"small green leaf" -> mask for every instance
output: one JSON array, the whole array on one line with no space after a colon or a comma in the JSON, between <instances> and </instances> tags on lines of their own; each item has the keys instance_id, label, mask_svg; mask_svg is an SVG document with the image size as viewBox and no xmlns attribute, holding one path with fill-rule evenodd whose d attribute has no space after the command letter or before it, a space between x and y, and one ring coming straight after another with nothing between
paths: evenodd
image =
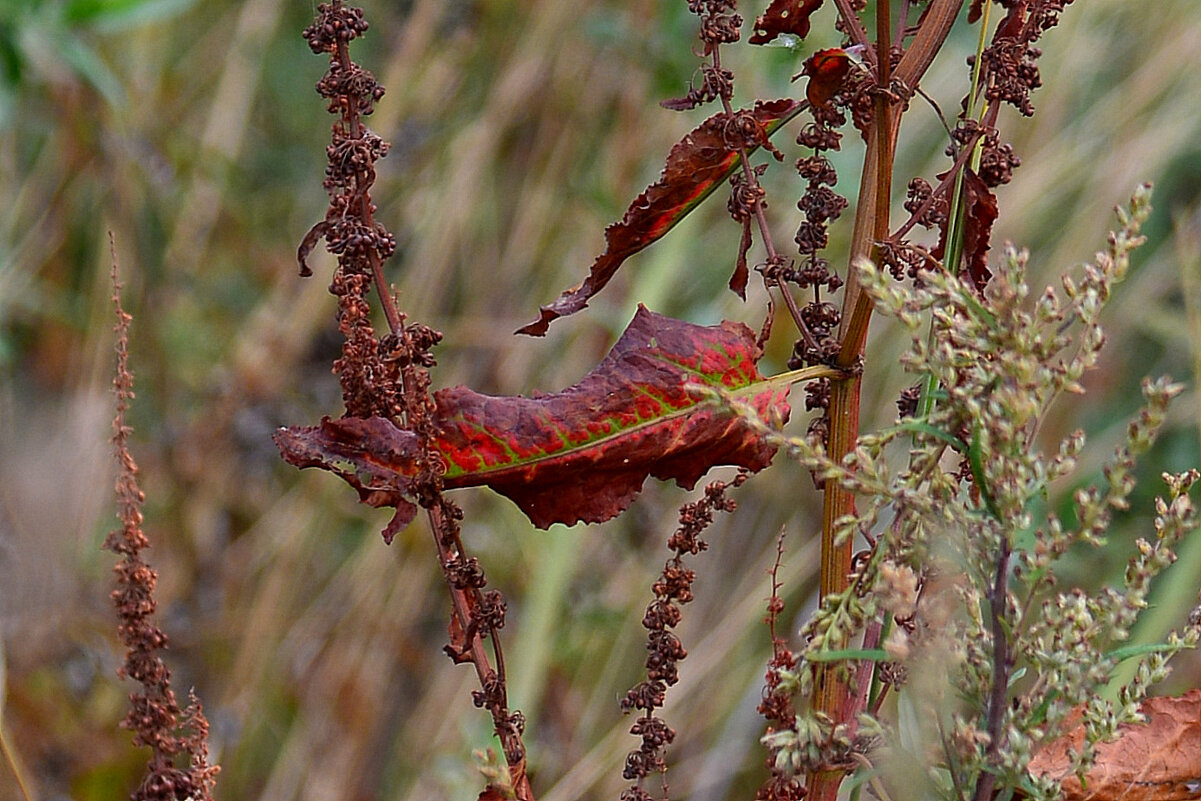
<instances>
[{"instance_id":1,"label":"small green leaf","mask_svg":"<svg viewBox=\"0 0 1201 801\"><path fill-rule=\"evenodd\" d=\"M973 428L972 439L967 451L967 455L974 482L984 502L987 509L994 519L1001 521L1002 517L992 496L984 471L981 438L980 439L981 426L977 423Z\"/></svg>"},{"instance_id":2,"label":"small green leaf","mask_svg":"<svg viewBox=\"0 0 1201 801\"><path fill-rule=\"evenodd\" d=\"M960 439L922 420L907 420L900 423L896 428L901 431L924 434L945 442L962 454L968 450L968 446Z\"/></svg>"},{"instance_id":3,"label":"small green leaf","mask_svg":"<svg viewBox=\"0 0 1201 801\"><path fill-rule=\"evenodd\" d=\"M1118 663L1135 657L1158 653L1172 654L1191 646L1185 644L1173 645L1165 643L1157 643L1153 644L1131 645L1121 647L1108 652L1104 655Z\"/></svg>"},{"instance_id":4,"label":"small green leaf","mask_svg":"<svg viewBox=\"0 0 1201 801\"><path fill-rule=\"evenodd\" d=\"M856 660L860 661L879 662L895 661L884 649L839 649L805 654L805 660L812 662L830 662Z\"/></svg>"}]
</instances>

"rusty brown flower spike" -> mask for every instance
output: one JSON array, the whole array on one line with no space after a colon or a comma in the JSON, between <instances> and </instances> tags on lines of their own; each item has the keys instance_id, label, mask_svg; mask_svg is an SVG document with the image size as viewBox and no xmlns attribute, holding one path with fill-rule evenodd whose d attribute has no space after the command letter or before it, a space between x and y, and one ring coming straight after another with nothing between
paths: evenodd
<instances>
[{"instance_id":1,"label":"rusty brown flower spike","mask_svg":"<svg viewBox=\"0 0 1201 801\"><path fill-rule=\"evenodd\" d=\"M694 556L707 549L708 545L700 536L713 521L717 512L734 512L737 503L725 496L728 488L742 486L748 475L741 471L731 482L715 481L706 486L703 497L680 508L678 527L668 539L667 546L673 553L653 587L655 598L648 606L642 622L648 633L647 641L646 678L629 690L620 705L626 714L636 710L641 713L630 729L630 733L641 738L641 745L627 754L622 777L636 782L621 793L621 801L649 801L653 798L641 783L653 773L666 774L665 751L677 734L655 711L664 705L667 689L679 681L677 663L687 657L687 652L680 640L672 631L682 620L681 606L693 600L692 584L697 574L685 565L685 556ZM663 791L666 798L668 787L663 779Z\"/></svg>"},{"instance_id":2,"label":"rusty brown flower spike","mask_svg":"<svg viewBox=\"0 0 1201 801\"><path fill-rule=\"evenodd\" d=\"M460 534L461 509L442 495L445 466L433 443L438 435L433 414L437 406L430 395L430 369L437 364L432 351L443 335L427 325L409 322L398 310L384 277L383 264L396 250L396 238L375 219L370 190L376 178L375 163L388 153L388 144L364 125L361 118L370 115L385 91L371 73L350 59L349 43L369 30L362 11L335 0L318 5L316 19L302 34L315 54L329 53L331 67L315 88L338 118L333 126L324 186L331 200L325 218L310 229L298 249L301 276L312 274L305 259L321 239L339 261L329 290L338 298L338 328L344 339L341 356L332 365L341 385L347 420L389 425L413 439L413 452L407 455L412 471L408 501L373 488L362 493L365 502L397 506L401 511L383 535L388 542L414 515L413 501L426 511L441 568L451 596L450 642L445 651L455 663L471 663L482 687L471 694L474 704L489 711L504 754L508 776L490 782L481 797L501 797L532 801L534 797L525 769L524 716L508 707L504 660L497 633L504 625L506 605L499 591L485 590L486 580L477 561L465 553ZM368 296L374 284L390 332L380 338L374 330ZM491 657L483 641L491 641Z\"/></svg>"},{"instance_id":3,"label":"rusty brown flower spike","mask_svg":"<svg viewBox=\"0 0 1201 801\"><path fill-rule=\"evenodd\" d=\"M122 556L115 569L117 588L110 594L119 616L118 633L127 653L118 675L139 682L141 689L129 695L130 709L120 726L134 732L133 744L150 748L152 752L143 779L131 796L132 801L211 801L218 767L208 764L207 744L208 726L200 702L192 691L188 708L182 714L171 686L171 673L161 657L169 639L153 619L158 605L154 594L158 576L141 555L150 544L142 528L144 495L137 481L138 468L129 449L130 428L125 419L133 396L133 377L128 365L129 327L133 318L122 308L114 245L109 237L113 253L112 277L117 361L114 383L116 406L112 440L117 463L116 496L121 527L108 534L103 547Z\"/></svg>"}]
</instances>

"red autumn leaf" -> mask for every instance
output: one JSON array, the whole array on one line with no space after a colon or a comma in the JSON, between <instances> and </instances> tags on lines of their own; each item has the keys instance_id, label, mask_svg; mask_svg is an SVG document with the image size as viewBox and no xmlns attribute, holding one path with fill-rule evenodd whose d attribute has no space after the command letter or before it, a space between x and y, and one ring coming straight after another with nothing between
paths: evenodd
<instances>
[{"instance_id":1,"label":"red autumn leaf","mask_svg":"<svg viewBox=\"0 0 1201 801\"><path fill-rule=\"evenodd\" d=\"M806 37L810 29L810 15L821 6L823 0L773 0L766 12L756 19L753 34L749 40L750 44L766 44L781 34L794 34L802 39Z\"/></svg>"},{"instance_id":2,"label":"red autumn leaf","mask_svg":"<svg viewBox=\"0 0 1201 801\"><path fill-rule=\"evenodd\" d=\"M553 523L602 522L627 509L649 475L690 488L713 466L726 463L756 471L768 465L775 451L742 418L715 404L705 403L697 385L719 389L743 400L766 418L787 419L789 384L812 377L812 368L763 380L756 367L759 350L752 330L740 323L701 326L661 316L642 307L604 360L576 385L561 392L524 397L488 397L461 386L436 392L434 421L439 433L433 445L443 463L445 488L486 485L515 501L537 527L546 528ZM383 418L325 420L318 426L280 429L274 437L286 461L300 467L320 467L336 473L357 489L362 501L372 506L394 506L398 513L384 534L390 537L410 520L419 449L416 436Z\"/></svg>"},{"instance_id":3,"label":"red autumn leaf","mask_svg":"<svg viewBox=\"0 0 1201 801\"><path fill-rule=\"evenodd\" d=\"M1117 740L1097 745L1095 764L1086 772L1084 784L1071 772L1071 750L1079 751L1083 745L1085 733L1082 725L1078 725L1062 737L1048 744L1036 753L1028 767L1030 774L1062 779L1062 800L1067 801L1177 801L1201 798L1201 690L1192 690L1177 698L1151 697L1139 705L1147 723L1120 726Z\"/></svg>"},{"instance_id":4,"label":"red autumn leaf","mask_svg":"<svg viewBox=\"0 0 1201 801\"><path fill-rule=\"evenodd\" d=\"M999 23L992 40L995 43L1005 39L1017 39L1021 37L1023 29L1027 21L1027 12L1028 0L1020 0L1011 5L1005 18Z\"/></svg>"},{"instance_id":5,"label":"red autumn leaf","mask_svg":"<svg viewBox=\"0 0 1201 801\"><path fill-rule=\"evenodd\" d=\"M969 169L965 169L963 184L963 243L962 252L972 285L981 292L992 275L987 263L992 227L998 216L997 199L980 177ZM946 251L947 223L943 223L939 244L932 253L935 258L942 259ZM937 177L941 180L946 177L945 173ZM951 270L958 265L946 265Z\"/></svg>"},{"instance_id":6,"label":"red autumn leaf","mask_svg":"<svg viewBox=\"0 0 1201 801\"><path fill-rule=\"evenodd\" d=\"M1020 34L1026 19L1026 8L1029 0L1018 0L1018 2L1005 4L1009 7L1007 15L999 24L994 33L992 41L997 42L1003 38L1017 38ZM984 0L973 0L967 18L968 24L973 24L981 19L983 12Z\"/></svg>"},{"instance_id":7,"label":"red autumn leaf","mask_svg":"<svg viewBox=\"0 0 1201 801\"><path fill-rule=\"evenodd\" d=\"M802 73L810 78L806 91L807 100L814 107L826 107L842 86L853 65L851 57L840 47L817 51L804 62Z\"/></svg>"},{"instance_id":8,"label":"red autumn leaf","mask_svg":"<svg viewBox=\"0 0 1201 801\"><path fill-rule=\"evenodd\" d=\"M606 249L594 262L587 277L578 285L565 291L549 305L541 307L539 318L519 329L518 333L543 336L553 320L576 312L586 307L588 300L605 286L627 258L657 241L697 206L738 167L737 144L726 134L727 116L722 113L709 118L686 136L671 149L659 180L641 193L629 206L622 220L609 226L605 231ZM788 98L767 102L758 101L751 111L766 136L797 114L802 105ZM756 143L747 143L748 154L756 149Z\"/></svg>"}]
</instances>

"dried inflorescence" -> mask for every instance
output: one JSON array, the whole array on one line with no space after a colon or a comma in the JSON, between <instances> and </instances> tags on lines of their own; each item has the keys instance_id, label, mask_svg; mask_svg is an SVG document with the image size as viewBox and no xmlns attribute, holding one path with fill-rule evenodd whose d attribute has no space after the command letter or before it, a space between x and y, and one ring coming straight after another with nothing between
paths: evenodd
<instances>
[{"instance_id":1,"label":"dried inflorescence","mask_svg":"<svg viewBox=\"0 0 1201 801\"><path fill-rule=\"evenodd\" d=\"M823 300L822 288L834 293L843 285L842 279L819 254L828 245L828 225L840 217L847 206L847 199L832 189L838 179L837 172L822 151L840 148L841 134L837 129L846 122L846 116L832 104L812 108L814 121L805 126L797 138L797 143L815 150L813 155L799 159L796 165L798 173L806 182L806 190L796 205L805 215L794 237L801 259L800 266L785 276L801 288L811 290L812 298L800 311L805 324L804 335L796 340L788 364L790 369L829 362L840 350L837 333L842 314L835 305ZM821 380L806 385L806 409L818 412L810 420L809 435L814 441L825 443L828 433L829 381Z\"/></svg>"},{"instance_id":2,"label":"dried inflorescence","mask_svg":"<svg viewBox=\"0 0 1201 801\"><path fill-rule=\"evenodd\" d=\"M668 548L675 552L652 587L656 598L648 605L642 624L648 631L646 667L646 678L628 691L621 704L624 712L638 710L643 713L632 726L630 733L641 738L641 746L627 754L623 777L640 782L653 772L666 772L665 749L674 739L676 732L655 714L655 710L664 705L667 689L678 682L678 662L686 658L687 652L677 636L671 631L682 619L681 606L691 601L695 572L684 565L684 556L698 554L709 547L700 535L713 521L716 512L733 512L737 505L725 495L728 488L741 486L748 475L743 471L730 482L715 481L707 485L702 498L681 507L678 526L668 540ZM648 801L653 797L637 783L621 794L622 801Z\"/></svg>"},{"instance_id":3,"label":"dried inflorescence","mask_svg":"<svg viewBox=\"0 0 1201 801\"><path fill-rule=\"evenodd\" d=\"M731 0L689 0L689 10L700 18L699 37L704 44L703 55L707 57L712 56L721 44L735 42L739 39L742 17L733 12L737 4ZM715 58L703 64L698 70L700 77L699 86L694 79L685 96L662 101L660 105L667 109L683 111L692 109L720 98L728 104L733 94L734 75L731 71L722 67L719 60Z\"/></svg>"},{"instance_id":4,"label":"dried inflorescence","mask_svg":"<svg viewBox=\"0 0 1201 801\"><path fill-rule=\"evenodd\" d=\"M120 620L118 632L127 652L118 675L138 681L142 690L130 694L130 709L120 726L134 731L133 744L152 748L152 754L140 786L129 796L134 801L211 801L218 767L208 763L208 724L201 705L194 692L189 694L189 707L181 714L170 680L170 671L159 654L167 647L167 635L152 620L158 606L154 594L158 576L140 554L150 544L142 528L144 495L137 482L138 469L129 449L130 430L125 417L133 396L133 378L128 366L128 330L132 317L122 308L114 258L113 271L117 365L114 383L117 405L112 441L118 464L116 491L121 528L108 534L103 546L123 557L115 567L117 588L111 595Z\"/></svg>"},{"instance_id":5,"label":"dried inflorescence","mask_svg":"<svg viewBox=\"0 0 1201 801\"><path fill-rule=\"evenodd\" d=\"M367 298L373 283L383 298L387 296L380 265L395 252L396 238L372 218L375 210L369 194L376 177L375 163L388 152L388 145L362 123L361 117L370 115L384 91L371 74L349 59L347 44L369 28L360 9L345 7L340 2L319 4L317 20L303 32L313 52L330 54L330 68L317 85L317 92L328 100L328 110L339 117L333 126L324 186L331 200L324 219L308 232L298 252L302 276L311 274L305 259L320 238L338 258L338 266L329 289L338 299L338 326L344 340L342 355L332 366L340 380L347 414L358 417L382 416L396 419L404 411L395 399L404 394L395 351L402 343L392 339L383 348L375 333ZM401 321L394 312L388 322L395 330Z\"/></svg>"},{"instance_id":6,"label":"dried inflorescence","mask_svg":"<svg viewBox=\"0 0 1201 801\"><path fill-rule=\"evenodd\" d=\"M1001 104L1010 104L1027 117L1035 112L1029 94L1042 84L1036 62L1041 53L1033 44L1059 21L1059 14L1072 0L1007 0L997 3L1006 10L978 64L974 55L967 59L973 70L973 86L964 99L946 151L955 164L940 176L937 187L920 177L910 180L904 206L911 216L886 242L878 243L878 260L895 279L917 281L922 271L942 268L957 274L962 269L970 276L977 290L982 292L991 274L986 264L992 226L998 214L997 201L991 190L1009 182L1021 161L1010 144L1002 142L996 125ZM907 240L907 234L915 224L939 231L940 241L930 250ZM985 12L985 0L975 0L970 7L969 22L978 22Z\"/></svg>"},{"instance_id":7,"label":"dried inflorescence","mask_svg":"<svg viewBox=\"0 0 1201 801\"><path fill-rule=\"evenodd\" d=\"M398 310L385 282L382 263L396 252L396 238L375 220L370 191L376 177L375 163L388 153L388 144L364 125L361 118L371 114L384 91L371 73L349 59L348 43L369 29L361 11L336 1L319 4L316 21L303 32L313 52L330 54L330 69L317 85L317 92L328 100L328 110L336 115L323 185L331 200L324 219L307 232L298 252L302 275L312 274L304 260L321 238L339 262L329 289L338 299L338 328L344 339L341 356L333 363L333 372L338 375L348 418L382 417L417 436L418 450L412 496L428 513L444 577L452 597L449 655L457 663L473 663L483 688L472 694L474 704L489 710L507 762L506 791L525 801L533 798L525 773L522 714L508 710L506 685L497 633L505 625L506 603L498 590L484 591L486 579L477 559L466 555L460 537L461 508L442 497L443 460L431 444L436 436L430 370L437 364L432 352L443 334L421 323L411 323ZM375 333L368 296L374 285L390 330L381 337ZM413 514L398 515L383 533L388 543ZM489 639L499 668L492 668L483 640Z\"/></svg>"}]
</instances>

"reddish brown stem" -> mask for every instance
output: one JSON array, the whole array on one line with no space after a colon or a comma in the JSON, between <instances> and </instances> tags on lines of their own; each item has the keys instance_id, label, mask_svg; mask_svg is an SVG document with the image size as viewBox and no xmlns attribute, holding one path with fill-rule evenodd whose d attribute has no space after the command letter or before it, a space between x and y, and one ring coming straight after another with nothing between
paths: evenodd
<instances>
[{"instance_id":1,"label":"reddish brown stem","mask_svg":"<svg viewBox=\"0 0 1201 801\"><path fill-rule=\"evenodd\" d=\"M471 661L476 671L482 689L500 680L501 692L504 692L503 672L493 668L484 643L484 636L491 632L482 632L472 624L474 617L472 613L473 601L469 594L470 590L458 586L448 578L448 585L455 614L463 627L468 640L465 656ZM526 772L525 747L520 735L512 730L507 719L507 703L502 697L501 703L489 707L508 767L513 790L518 801L534 801L534 796ZM428 520L437 546L440 563L444 566L461 557L457 544L444 538L441 533L446 529L440 507L436 504L427 509Z\"/></svg>"},{"instance_id":2,"label":"reddish brown stem","mask_svg":"<svg viewBox=\"0 0 1201 801\"><path fill-rule=\"evenodd\" d=\"M787 309L802 337L809 347L816 350L818 346L816 339L805 322L795 299L785 283L777 280L773 282L780 291ZM769 264L777 264L780 260L761 201L754 204L754 215L767 255ZM759 185L755 174L749 163L749 155L745 143L740 143L739 152L744 178L748 187L754 188ZM728 119L733 119L734 113L729 98L723 94L721 100ZM713 47L713 65L719 72L721 68L720 51L718 46Z\"/></svg>"},{"instance_id":3,"label":"reddish brown stem","mask_svg":"<svg viewBox=\"0 0 1201 801\"><path fill-rule=\"evenodd\" d=\"M851 0L834 0L835 5L845 26L848 31L853 44L865 46L869 43L866 30L860 21L855 11Z\"/></svg>"},{"instance_id":4,"label":"reddish brown stem","mask_svg":"<svg viewBox=\"0 0 1201 801\"><path fill-rule=\"evenodd\" d=\"M848 703L844 711L844 716L848 719L854 719L867 708L872 682L872 677L876 667L875 663L868 661L863 661L858 664L855 674L855 693L848 698ZM879 647L883 626L881 620L877 618L871 621L867 626L864 633L862 647L866 649L873 649Z\"/></svg>"},{"instance_id":5,"label":"reddish brown stem","mask_svg":"<svg viewBox=\"0 0 1201 801\"><path fill-rule=\"evenodd\" d=\"M988 596L990 612L993 653L993 667L992 686L989 698L988 723L989 742L987 756L989 762L995 764L1001 749L1005 747L1004 726L1008 686L1012 668L1012 661L1005 626L1008 610L1008 596L1007 585L1011 552L1008 537L1002 532L999 553L997 557L994 581ZM973 797L973 801L986 801L991 798L996 777L993 772L986 770L980 774Z\"/></svg>"},{"instance_id":6,"label":"reddish brown stem","mask_svg":"<svg viewBox=\"0 0 1201 801\"><path fill-rule=\"evenodd\" d=\"M905 94L918 83L948 34L963 0L932 0L923 24L893 73L891 66L891 20L889 0L879 0L877 6L876 77L875 115L868 139L852 243L841 325L841 347L834 364L844 368L855 368L862 358L872 309L871 299L860 290L854 266L888 238L893 153L901 115L892 113L899 98L892 91L895 84ZM843 592L848 587L852 542L835 545L835 521L854 512L854 496L831 480L826 484L823 501L822 553L820 586L822 597ZM854 447L859 431L861 375L853 374L848 378L832 382L829 410L828 457L839 462ZM852 702L850 689L837 673L837 665L830 663L819 672L814 708L839 724ZM843 775L840 770L813 774L809 781L809 798L819 801L835 801Z\"/></svg>"},{"instance_id":7,"label":"reddish brown stem","mask_svg":"<svg viewBox=\"0 0 1201 801\"><path fill-rule=\"evenodd\" d=\"M393 299L383 271L383 264L378 252L372 247L367 253L372 272L372 276L389 329L395 335L399 334L402 326L401 317ZM344 99L343 117L349 129L351 137L356 139L361 136L362 126L356 104L349 99ZM368 230L373 230L375 226L373 215L374 208L367 192L362 192L360 199L360 216ZM336 46L336 57L343 74L349 73L352 65L348 42L340 40Z\"/></svg>"},{"instance_id":8,"label":"reddish brown stem","mask_svg":"<svg viewBox=\"0 0 1201 801\"><path fill-rule=\"evenodd\" d=\"M957 176L969 159L976 143L986 130L995 126L1000 107L1000 101L992 101L985 115L983 124L962 146L951 168L922 204L889 238L893 243L902 240L913 227L929 210L938 198L947 194L955 182Z\"/></svg>"}]
</instances>

